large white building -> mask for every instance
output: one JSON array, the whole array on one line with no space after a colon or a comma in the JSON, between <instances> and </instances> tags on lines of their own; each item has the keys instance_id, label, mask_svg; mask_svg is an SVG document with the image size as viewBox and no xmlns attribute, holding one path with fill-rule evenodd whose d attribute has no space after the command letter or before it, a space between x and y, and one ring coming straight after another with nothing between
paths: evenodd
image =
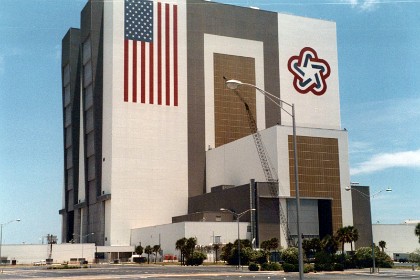
<instances>
[{"instance_id":1,"label":"large white building","mask_svg":"<svg viewBox=\"0 0 420 280\"><path fill-rule=\"evenodd\" d=\"M257 212L242 220L260 225L254 234L261 239L280 235L282 221L269 216L276 212L263 203L273 199L284 209L293 235L294 203L293 153L291 117L253 88L241 87L237 92L243 100L225 86L225 77L256 85L295 106L300 193L303 203L303 233L309 237L329 235L342 226L353 224L351 193L343 191L349 183L347 132L341 128L336 26L333 22L198 0L160 2L144 0L90 0L82 11L80 29L71 28L63 39L62 57L65 176L62 215L63 222L62 241L67 242L77 235L81 242L94 242L98 245L128 245L139 242L130 238L131 230L191 219L195 212L217 211L222 207L242 211L259 202ZM247 103L259 129L276 177L279 181L275 197L262 193L239 195L241 188L217 188L212 193L212 187L249 185L252 179L261 184L267 181L253 142L243 101Z\"/></svg>"}]
</instances>

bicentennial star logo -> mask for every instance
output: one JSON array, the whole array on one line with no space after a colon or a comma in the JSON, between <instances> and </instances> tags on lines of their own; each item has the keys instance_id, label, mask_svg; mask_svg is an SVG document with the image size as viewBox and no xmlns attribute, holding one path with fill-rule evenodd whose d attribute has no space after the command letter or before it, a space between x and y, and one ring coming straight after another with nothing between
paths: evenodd
<instances>
[{"instance_id":1,"label":"bicentennial star logo","mask_svg":"<svg viewBox=\"0 0 420 280\"><path fill-rule=\"evenodd\" d=\"M288 64L288 68L290 72L294 75L294 79L293 84L295 89L300 93L305 94L311 92L316 95L319 96L323 95L327 89L327 85L326 80L330 74L330 67L328 63L324 60L319 58L315 50L309 47L305 47L300 52L299 56L293 56L289 59Z\"/></svg>"}]
</instances>

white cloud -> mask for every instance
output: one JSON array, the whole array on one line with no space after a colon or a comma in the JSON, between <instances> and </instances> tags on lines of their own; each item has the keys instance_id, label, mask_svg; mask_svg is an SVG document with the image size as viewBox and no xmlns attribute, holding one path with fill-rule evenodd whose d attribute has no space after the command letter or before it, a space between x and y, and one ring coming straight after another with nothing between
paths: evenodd
<instances>
[{"instance_id":1,"label":"white cloud","mask_svg":"<svg viewBox=\"0 0 420 280\"><path fill-rule=\"evenodd\" d=\"M353 7L357 6L358 2L358 0L342 0L342 2L349 4L352 6L355 6Z\"/></svg>"},{"instance_id":2,"label":"white cloud","mask_svg":"<svg viewBox=\"0 0 420 280\"><path fill-rule=\"evenodd\" d=\"M353 141L349 143L349 153L352 154L357 154L361 153L365 154L368 152L372 152L373 150L371 143L359 141Z\"/></svg>"},{"instance_id":3,"label":"white cloud","mask_svg":"<svg viewBox=\"0 0 420 280\"><path fill-rule=\"evenodd\" d=\"M364 162L360 163L355 167L350 169L350 175L356 175L366 173L371 173L389 168L400 167L416 168L420 168L420 149L417 150L392 153L383 153L372 156L370 159Z\"/></svg>"},{"instance_id":4,"label":"white cloud","mask_svg":"<svg viewBox=\"0 0 420 280\"><path fill-rule=\"evenodd\" d=\"M360 5L360 9L362 10L369 11L374 9L376 4L378 4L378 1L372 0L364 0L366 1L361 1Z\"/></svg>"},{"instance_id":5,"label":"white cloud","mask_svg":"<svg viewBox=\"0 0 420 280\"><path fill-rule=\"evenodd\" d=\"M354 8L360 9L360 10L364 11L368 11L372 10L377 6L375 5L380 3L379 2L378 0L342 0L342 2L350 5Z\"/></svg>"}]
</instances>

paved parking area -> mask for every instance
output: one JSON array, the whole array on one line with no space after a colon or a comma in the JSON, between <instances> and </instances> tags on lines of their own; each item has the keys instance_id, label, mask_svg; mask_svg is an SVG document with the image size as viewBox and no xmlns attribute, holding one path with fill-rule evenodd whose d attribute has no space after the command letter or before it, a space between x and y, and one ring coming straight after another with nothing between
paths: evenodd
<instances>
[{"instance_id":1,"label":"paved parking area","mask_svg":"<svg viewBox=\"0 0 420 280\"><path fill-rule=\"evenodd\" d=\"M69 280L84 280L131 279L153 279L157 280L180 279L191 279L214 280L219 279L232 280L236 279L241 280L256 280L269 279L292 280L299 279L298 273L271 272L250 272L245 267L243 271L227 266L204 266L196 267L136 265L98 265L90 268L72 269L48 269L45 267L3 267L0 271L0 279L43 279L50 280L54 279ZM414 271L407 269L390 269L381 271L379 274L370 274L368 270L350 270L343 272L313 273L305 274L303 279L318 280L316 279L344 280L349 279L361 280L370 279L377 280L384 279L388 280L395 279L416 279L420 280L420 271Z\"/></svg>"}]
</instances>

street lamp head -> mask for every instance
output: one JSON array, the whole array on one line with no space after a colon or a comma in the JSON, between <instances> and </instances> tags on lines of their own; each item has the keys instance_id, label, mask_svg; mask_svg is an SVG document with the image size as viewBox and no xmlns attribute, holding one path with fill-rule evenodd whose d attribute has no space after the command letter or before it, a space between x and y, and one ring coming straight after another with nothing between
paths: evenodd
<instances>
[{"instance_id":1,"label":"street lamp head","mask_svg":"<svg viewBox=\"0 0 420 280\"><path fill-rule=\"evenodd\" d=\"M226 85L228 88L233 90L238 88L238 86L244 84L240 81L236 80L231 79L233 80L228 80L226 81Z\"/></svg>"},{"instance_id":2,"label":"street lamp head","mask_svg":"<svg viewBox=\"0 0 420 280\"><path fill-rule=\"evenodd\" d=\"M16 219L17 222L20 222L22 220L20 219Z\"/></svg>"},{"instance_id":3,"label":"street lamp head","mask_svg":"<svg viewBox=\"0 0 420 280\"><path fill-rule=\"evenodd\" d=\"M392 190L389 186L386 190L388 192L392 192Z\"/></svg>"},{"instance_id":4,"label":"street lamp head","mask_svg":"<svg viewBox=\"0 0 420 280\"><path fill-rule=\"evenodd\" d=\"M345 189L346 191L350 191L351 189L351 187L350 186L346 186Z\"/></svg>"}]
</instances>

